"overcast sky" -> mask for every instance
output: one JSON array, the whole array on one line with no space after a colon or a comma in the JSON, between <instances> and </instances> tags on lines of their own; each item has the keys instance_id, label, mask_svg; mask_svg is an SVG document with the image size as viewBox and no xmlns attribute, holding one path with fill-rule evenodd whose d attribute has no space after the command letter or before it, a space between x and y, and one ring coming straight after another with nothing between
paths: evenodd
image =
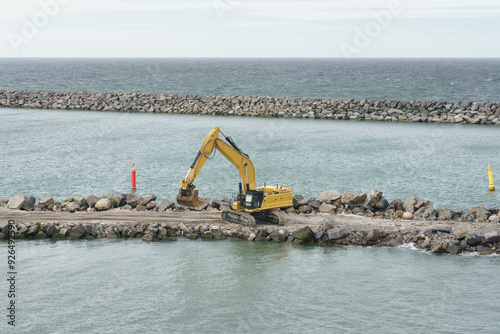
<instances>
[{"instance_id":1,"label":"overcast sky","mask_svg":"<svg viewBox=\"0 0 500 334\"><path fill-rule=\"evenodd\" d=\"M0 0L0 57L500 57L500 0L368 0L287 1L216 0Z\"/></svg>"}]
</instances>

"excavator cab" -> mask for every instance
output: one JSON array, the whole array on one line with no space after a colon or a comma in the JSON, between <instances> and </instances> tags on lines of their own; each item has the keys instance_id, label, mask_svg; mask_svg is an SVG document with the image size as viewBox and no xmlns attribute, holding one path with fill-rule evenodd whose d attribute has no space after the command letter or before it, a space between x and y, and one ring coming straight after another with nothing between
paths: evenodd
<instances>
[{"instance_id":1,"label":"excavator cab","mask_svg":"<svg viewBox=\"0 0 500 334\"><path fill-rule=\"evenodd\" d=\"M257 191L247 191L245 195L245 201L244 205L245 209L250 210L257 209L261 207L263 200L263 192L261 191L255 190Z\"/></svg>"}]
</instances>

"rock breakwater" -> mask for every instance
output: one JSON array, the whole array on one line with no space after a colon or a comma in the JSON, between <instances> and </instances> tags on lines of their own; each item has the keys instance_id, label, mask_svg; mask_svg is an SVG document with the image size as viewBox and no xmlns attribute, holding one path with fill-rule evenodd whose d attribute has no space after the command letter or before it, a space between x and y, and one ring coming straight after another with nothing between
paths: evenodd
<instances>
[{"instance_id":1,"label":"rock breakwater","mask_svg":"<svg viewBox=\"0 0 500 334\"><path fill-rule=\"evenodd\" d=\"M85 198L77 194L57 203L52 197L45 197L38 202L30 195L19 195L0 201L0 220L7 220L0 224L0 238L6 238L8 220L14 219L16 238L90 239L99 238L141 238L145 241L165 240L181 236L193 239L217 240L224 239L241 239L251 241L271 241L298 244L310 243L317 244L375 246L395 247L406 244L438 254L446 253L455 254L477 252L483 255L500 254L500 238L499 207L486 209L482 206L476 206L467 211L452 210L445 208L434 208L431 202L421 200L417 197L408 197L404 201L397 199L389 203L380 191L372 190L367 194L340 193L333 190L321 193L317 198L304 199L301 195L294 195L293 207L284 209L287 222L284 227L273 225L260 225L253 227L224 223L220 218L220 211L228 208L230 201L223 197L215 199L197 208L189 208L175 205L172 201L164 200L157 204L155 195L122 194L112 191L98 197L91 195ZM23 218L22 212L33 212L33 216ZM63 221L54 216L55 212L65 216ZM143 222L148 215L153 215L153 221ZM202 222L195 221L208 215L212 217ZM112 222L107 214L115 214ZM20 212L16 217L9 212ZM124 213L137 214L130 217ZM52 211L52 216L44 216Z\"/></svg>"},{"instance_id":2,"label":"rock breakwater","mask_svg":"<svg viewBox=\"0 0 500 334\"><path fill-rule=\"evenodd\" d=\"M469 124L500 124L500 107L498 102L463 102L375 100L365 99L305 98L246 96L233 96L135 93L117 93L67 92L0 90L0 107L46 109L81 110L186 114L267 117L303 118L386 121L397 122L456 123Z\"/></svg>"}]
</instances>

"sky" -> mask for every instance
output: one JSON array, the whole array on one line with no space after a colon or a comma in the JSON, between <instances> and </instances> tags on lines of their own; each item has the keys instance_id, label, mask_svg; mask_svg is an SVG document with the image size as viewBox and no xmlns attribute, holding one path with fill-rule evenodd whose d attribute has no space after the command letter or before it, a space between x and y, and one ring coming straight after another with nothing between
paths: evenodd
<instances>
[{"instance_id":1,"label":"sky","mask_svg":"<svg viewBox=\"0 0 500 334\"><path fill-rule=\"evenodd\" d=\"M241 0L0 0L0 57L326 57L330 58L379 57L500 57L500 0L322 0L314 1L275 0L263 1Z\"/></svg>"}]
</instances>

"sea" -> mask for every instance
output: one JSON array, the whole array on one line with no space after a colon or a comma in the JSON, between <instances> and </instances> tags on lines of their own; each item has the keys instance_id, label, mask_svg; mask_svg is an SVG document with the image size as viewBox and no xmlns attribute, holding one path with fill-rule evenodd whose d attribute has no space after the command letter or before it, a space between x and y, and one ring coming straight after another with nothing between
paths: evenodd
<instances>
[{"instance_id":1,"label":"sea","mask_svg":"<svg viewBox=\"0 0 500 334\"><path fill-rule=\"evenodd\" d=\"M74 241L20 240L16 243L16 329L8 324L8 244L0 241L2 269L0 333L199 333L328 332L355 333L498 333L500 256L438 256L422 252L409 245L391 249L382 248L298 246L263 242L226 241L218 242L182 240L148 243L137 240L104 240ZM52 110L4 109L0 109L0 199L23 193L60 200L73 195L100 195L110 190L129 192L132 163L136 164L138 193L173 200L206 134L215 126L231 137L254 162L258 184L288 185L308 199L324 191L333 189L358 193L379 189L389 201L415 195L436 205L465 211L474 205L499 206L500 200L496 192L488 192L487 166L490 161L495 181L500 172L500 127L488 126L258 118ZM22 59L4 58L0 60L0 89L272 96L500 102L500 59L63 59ZM232 196L238 189L238 171L219 153L207 162L195 183L202 197Z\"/></svg>"}]
</instances>

